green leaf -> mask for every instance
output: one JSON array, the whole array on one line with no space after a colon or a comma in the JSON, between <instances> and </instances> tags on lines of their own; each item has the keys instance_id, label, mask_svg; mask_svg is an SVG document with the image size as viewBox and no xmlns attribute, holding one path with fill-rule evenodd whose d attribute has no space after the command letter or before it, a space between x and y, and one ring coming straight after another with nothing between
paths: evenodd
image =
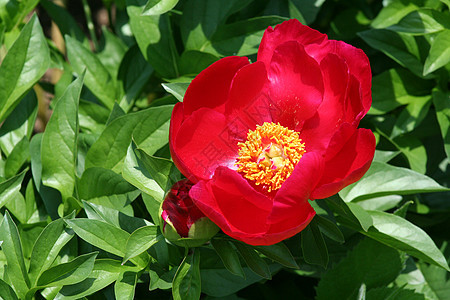
<instances>
[{"instance_id":1,"label":"green leaf","mask_svg":"<svg viewBox=\"0 0 450 300\"><path fill-rule=\"evenodd\" d=\"M389 112L402 105L419 102L422 103L425 99L429 99L429 94L432 87L430 82L419 78L408 71L403 69L391 69L373 77L372 86L372 94L373 102L369 114L375 114L377 115Z\"/></svg>"},{"instance_id":2,"label":"green leaf","mask_svg":"<svg viewBox=\"0 0 450 300\"><path fill-rule=\"evenodd\" d=\"M30 260L29 275L32 286L36 286L37 280L41 274L51 266L61 250L72 238L74 235L73 231L65 229L65 224L63 219L58 219L47 225L38 237L33 247Z\"/></svg>"},{"instance_id":3,"label":"green leaf","mask_svg":"<svg viewBox=\"0 0 450 300\"><path fill-rule=\"evenodd\" d=\"M125 115L117 118L109 124L98 139L92 146L88 152L86 159L86 169L93 167L103 167L117 172L121 171L124 158L127 154L127 150L133 137L137 145L151 155L167 143L170 119L173 106L169 105L149 108L145 110Z\"/></svg>"},{"instance_id":4,"label":"green leaf","mask_svg":"<svg viewBox=\"0 0 450 300\"><path fill-rule=\"evenodd\" d=\"M424 76L444 66L450 62L450 29L446 29L438 34L434 39L431 46L429 54L425 61L423 73Z\"/></svg>"},{"instance_id":5,"label":"green leaf","mask_svg":"<svg viewBox=\"0 0 450 300\"><path fill-rule=\"evenodd\" d=\"M182 102L186 91L190 83L185 83L176 82L172 83L162 83L162 87L169 93L173 95L178 101Z\"/></svg>"},{"instance_id":6,"label":"green leaf","mask_svg":"<svg viewBox=\"0 0 450 300\"><path fill-rule=\"evenodd\" d=\"M0 298L4 299L13 300L18 300L18 298L11 286L1 279L0 280Z\"/></svg>"},{"instance_id":7,"label":"green leaf","mask_svg":"<svg viewBox=\"0 0 450 300\"><path fill-rule=\"evenodd\" d=\"M102 48L100 52L96 54L97 58L99 59L102 64L107 70L113 79L117 78L119 68L128 47L124 43L120 38L111 32L105 27L102 27L101 46Z\"/></svg>"},{"instance_id":8,"label":"green leaf","mask_svg":"<svg viewBox=\"0 0 450 300\"><path fill-rule=\"evenodd\" d=\"M339 194L345 202L356 201L376 197L388 195L403 195L419 193L447 191L448 189L438 184L431 178L408 169L399 167L395 167L387 164L375 161L364 176L357 182L343 189Z\"/></svg>"},{"instance_id":9,"label":"green leaf","mask_svg":"<svg viewBox=\"0 0 450 300\"><path fill-rule=\"evenodd\" d=\"M17 174L20 170L23 165L30 159L29 146L29 142L27 137L25 136L14 148L11 152L6 161L5 166L5 178L9 178Z\"/></svg>"},{"instance_id":10,"label":"green leaf","mask_svg":"<svg viewBox=\"0 0 450 300\"><path fill-rule=\"evenodd\" d=\"M129 233L133 232L137 229L144 226L151 225L151 223L145 220L140 218L134 217L118 210L102 205L100 205L83 201L84 208L87 215L89 219L94 219L107 222L108 223L124 230ZM132 213L131 205L129 207Z\"/></svg>"},{"instance_id":11,"label":"green leaf","mask_svg":"<svg viewBox=\"0 0 450 300\"><path fill-rule=\"evenodd\" d=\"M0 241L2 241L1 248L6 260L7 265L6 274L20 299L23 299L30 286L30 282L28 276L25 264L21 241L17 227L11 218L7 210L0 226Z\"/></svg>"},{"instance_id":12,"label":"green leaf","mask_svg":"<svg viewBox=\"0 0 450 300\"><path fill-rule=\"evenodd\" d=\"M79 108L79 125L82 131L92 133L98 134L102 132L105 127L105 123L107 122L110 111L102 105L80 99Z\"/></svg>"},{"instance_id":13,"label":"green leaf","mask_svg":"<svg viewBox=\"0 0 450 300\"><path fill-rule=\"evenodd\" d=\"M142 13L142 15L158 15L163 14L174 8L178 2L178 0L148 0L147 4L146 4Z\"/></svg>"},{"instance_id":14,"label":"green leaf","mask_svg":"<svg viewBox=\"0 0 450 300\"><path fill-rule=\"evenodd\" d=\"M120 101L120 105L125 111L129 111L129 110L149 79L153 71L153 69L143 56L136 44L127 51L120 65L118 73L118 79L122 84L124 95Z\"/></svg>"},{"instance_id":15,"label":"green leaf","mask_svg":"<svg viewBox=\"0 0 450 300\"><path fill-rule=\"evenodd\" d=\"M389 27L389 29L399 32L407 33L409 34L420 35L438 32L450 27L450 22L447 14L430 9L421 8L410 13L406 16L397 24Z\"/></svg>"},{"instance_id":16,"label":"green leaf","mask_svg":"<svg viewBox=\"0 0 450 300\"><path fill-rule=\"evenodd\" d=\"M90 275L83 281L73 285L64 286L55 298L55 300L76 300L92 294L104 288L113 282L117 280L122 272L131 271L136 272L138 269L127 266L122 266L120 261L109 259L99 259L95 261L94 267Z\"/></svg>"},{"instance_id":17,"label":"green leaf","mask_svg":"<svg viewBox=\"0 0 450 300\"><path fill-rule=\"evenodd\" d=\"M144 167L142 162L136 157L135 152L135 147L133 142L128 149L128 151L123 167L122 174L124 179L145 193L149 195L154 199L160 202L164 197L165 192L158 184L153 178L146 168ZM152 214L152 219L154 216Z\"/></svg>"},{"instance_id":18,"label":"green leaf","mask_svg":"<svg viewBox=\"0 0 450 300\"><path fill-rule=\"evenodd\" d=\"M371 26L374 28L385 28L398 23L402 19L407 15L412 12L419 8L419 1L392 1L380 11L376 18L372 21Z\"/></svg>"},{"instance_id":19,"label":"green leaf","mask_svg":"<svg viewBox=\"0 0 450 300\"><path fill-rule=\"evenodd\" d=\"M159 226L159 209L161 205L162 199L163 201L162 197L160 198L155 198L151 196L146 193L142 193L142 198L144 202L144 204L151 217L154 224Z\"/></svg>"},{"instance_id":20,"label":"green leaf","mask_svg":"<svg viewBox=\"0 0 450 300\"><path fill-rule=\"evenodd\" d=\"M359 243L355 248L353 248L347 257L343 259L323 276L317 287L317 300L328 299L355 299L362 284L365 284L368 290L375 287L384 286L388 284L395 279L403 267L399 253L393 249L370 239L366 238Z\"/></svg>"},{"instance_id":21,"label":"green leaf","mask_svg":"<svg viewBox=\"0 0 450 300\"><path fill-rule=\"evenodd\" d=\"M407 253L415 257L423 260L429 263L434 264L447 270L450 270L446 261L443 255L436 246L432 239L420 228L400 217L392 214L376 211L368 211L373 221L373 227L367 232L362 232L365 234L385 244Z\"/></svg>"},{"instance_id":22,"label":"green leaf","mask_svg":"<svg viewBox=\"0 0 450 300\"><path fill-rule=\"evenodd\" d=\"M120 273L120 274L114 286L114 291L116 300L117 299L122 299L127 300L125 299L133 300L134 298L135 293L135 289L138 278L138 273L134 272L127 271Z\"/></svg>"},{"instance_id":23,"label":"green leaf","mask_svg":"<svg viewBox=\"0 0 450 300\"><path fill-rule=\"evenodd\" d=\"M13 200L15 196L20 190L22 182L27 171L27 169L26 169L19 174L2 182L0 182L0 207L2 207L7 203Z\"/></svg>"},{"instance_id":24,"label":"green leaf","mask_svg":"<svg viewBox=\"0 0 450 300\"><path fill-rule=\"evenodd\" d=\"M81 75L85 70L85 84L99 100L103 105L109 109L112 109L116 96L116 92L115 83L113 79L106 68L95 55L82 44L69 36L66 36L67 55L75 72Z\"/></svg>"},{"instance_id":25,"label":"green leaf","mask_svg":"<svg viewBox=\"0 0 450 300\"><path fill-rule=\"evenodd\" d=\"M145 0L127 0L127 12L130 20L129 24L141 51L145 58L162 77L171 78L175 78L179 76L177 63L178 57L173 36L170 22L167 14L163 15L141 15L145 4Z\"/></svg>"},{"instance_id":26,"label":"green leaf","mask_svg":"<svg viewBox=\"0 0 450 300\"><path fill-rule=\"evenodd\" d=\"M370 300L386 299L393 300L425 300L425 295L416 293L412 290L404 288L394 288L380 287L380 288L369 290L365 299Z\"/></svg>"},{"instance_id":27,"label":"green leaf","mask_svg":"<svg viewBox=\"0 0 450 300\"><path fill-rule=\"evenodd\" d=\"M417 76L421 77L423 73L423 65L419 58L419 52L417 43L413 36L384 29L374 29L366 31L360 32L357 34L371 47L380 51L404 67L409 69Z\"/></svg>"},{"instance_id":28,"label":"green leaf","mask_svg":"<svg viewBox=\"0 0 450 300\"><path fill-rule=\"evenodd\" d=\"M318 226L321 232L331 239L339 243L344 243L345 241L344 237L342 233L336 224L332 221L325 217L319 216L321 215L316 215L315 218Z\"/></svg>"},{"instance_id":29,"label":"green leaf","mask_svg":"<svg viewBox=\"0 0 450 300\"><path fill-rule=\"evenodd\" d=\"M285 266L290 268L294 268L298 269L299 268L293 256L288 247L282 242L280 242L280 243L268 246L256 246L255 249L259 252L263 254L267 257Z\"/></svg>"},{"instance_id":30,"label":"green leaf","mask_svg":"<svg viewBox=\"0 0 450 300\"><path fill-rule=\"evenodd\" d=\"M304 24L309 24L313 22L316 18L316 17L319 12L321 7L325 0L310 0L312 1L306 0L288 0L289 13L291 18L296 18Z\"/></svg>"},{"instance_id":31,"label":"green leaf","mask_svg":"<svg viewBox=\"0 0 450 300\"><path fill-rule=\"evenodd\" d=\"M235 241L237 242L233 242L238 251L243 258L246 263L251 270L260 276L267 279L271 279L272 277L270 270L267 264L252 247L240 242Z\"/></svg>"},{"instance_id":32,"label":"green leaf","mask_svg":"<svg viewBox=\"0 0 450 300\"><path fill-rule=\"evenodd\" d=\"M142 165L163 190L167 192L173 184L181 179L180 173L172 161L166 159L148 155L144 150L140 149L135 149L135 152Z\"/></svg>"},{"instance_id":33,"label":"green leaf","mask_svg":"<svg viewBox=\"0 0 450 300\"><path fill-rule=\"evenodd\" d=\"M86 170L78 183L78 191L80 199L99 204L121 211L123 208L132 203L140 193L135 187L130 184L120 175L110 170L98 167L94 167Z\"/></svg>"},{"instance_id":34,"label":"green leaf","mask_svg":"<svg viewBox=\"0 0 450 300\"><path fill-rule=\"evenodd\" d=\"M427 160L428 160L425 147L419 139L414 136L414 133L398 136L394 140L390 140L401 152L401 153L405 155L412 170L422 174L426 174Z\"/></svg>"},{"instance_id":35,"label":"green leaf","mask_svg":"<svg viewBox=\"0 0 450 300\"><path fill-rule=\"evenodd\" d=\"M223 239L216 239L211 239L211 243L214 249L219 256L227 270L234 274L243 278L245 278L245 275L241 265L239 257L232 245L231 242Z\"/></svg>"},{"instance_id":36,"label":"green leaf","mask_svg":"<svg viewBox=\"0 0 450 300\"><path fill-rule=\"evenodd\" d=\"M42 173L42 181L44 185L51 187L59 190L64 200L72 196L75 185L76 176L75 176L77 153L78 119L78 105L84 76L81 76L69 85L62 97L58 101L52 114L42 138L41 151Z\"/></svg>"},{"instance_id":37,"label":"green leaf","mask_svg":"<svg viewBox=\"0 0 450 300\"><path fill-rule=\"evenodd\" d=\"M81 255L70 261L66 263L62 263L54 266L48 269L41 274L38 280L37 285L41 287L48 286L61 286L74 284L79 282L87 278L91 273L94 266L94 262L99 252L94 252L87 254Z\"/></svg>"},{"instance_id":38,"label":"green leaf","mask_svg":"<svg viewBox=\"0 0 450 300\"><path fill-rule=\"evenodd\" d=\"M337 218L339 222L345 225L350 225L357 228L361 228L366 232L372 225L372 220L369 214L357 204L344 202L339 196L334 196L325 200L326 202L331 209L338 214Z\"/></svg>"},{"instance_id":39,"label":"green leaf","mask_svg":"<svg viewBox=\"0 0 450 300\"><path fill-rule=\"evenodd\" d=\"M445 94L441 91L437 90L433 92L433 103L435 107L436 111L436 115L439 125L442 137L447 158L450 158L450 93Z\"/></svg>"},{"instance_id":40,"label":"green leaf","mask_svg":"<svg viewBox=\"0 0 450 300\"><path fill-rule=\"evenodd\" d=\"M33 15L29 22L25 25L16 41L15 41L4 58L0 67L0 124L5 119L18 104L20 99L42 76L48 68L50 61L49 49L38 20L37 16Z\"/></svg>"},{"instance_id":41,"label":"green leaf","mask_svg":"<svg viewBox=\"0 0 450 300\"><path fill-rule=\"evenodd\" d=\"M134 231L127 240L125 254L123 260L123 264L130 259L139 255L151 247L155 244L161 239L162 235L158 235L158 226L152 225L148 226L142 227Z\"/></svg>"},{"instance_id":42,"label":"green leaf","mask_svg":"<svg viewBox=\"0 0 450 300\"><path fill-rule=\"evenodd\" d=\"M123 230L105 222L97 220L78 218L80 219L66 220L65 221L75 232L78 236L87 242L103 250L122 257L125 255L126 249L126 244L130 234ZM132 261L141 267L145 267L149 261L141 257L135 257Z\"/></svg>"},{"instance_id":43,"label":"green leaf","mask_svg":"<svg viewBox=\"0 0 450 300\"><path fill-rule=\"evenodd\" d=\"M428 112L430 107L431 101L431 96L416 99L416 100L408 104L405 108L400 114L397 119L391 134L391 139L399 135L412 131L421 124Z\"/></svg>"},{"instance_id":44,"label":"green leaf","mask_svg":"<svg viewBox=\"0 0 450 300\"><path fill-rule=\"evenodd\" d=\"M305 261L310 264L314 264L322 266L326 269L329 259L328 250L322 235L318 227L317 222L313 219L310 223L301 233L301 244L303 255Z\"/></svg>"},{"instance_id":45,"label":"green leaf","mask_svg":"<svg viewBox=\"0 0 450 300\"><path fill-rule=\"evenodd\" d=\"M450 292L450 280L448 280L448 271L445 270L434 265L427 265L423 263L420 263L419 266L421 272L426 282L434 293L437 295L438 299L446 299Z\"/></svg>"},{"instance_id":46,"label":"green leaf","mask_svg":"<svg viewBox=\"0 0 450 300\"><path fill-rule=\"evenodd\" d=\"M38 102L35 94L33 90L29 91L3 123L0 128L0 149L8 156L11 152L17 143L19 143L24 137L31 138L38 110Z\"/></svg>"},{"instance_id":47,"label":"green leaf","mask_svg":"<svg viewBox=\"0 0 450 300\"><path fill-rule=\"evenodd\" d=\"M193 253L185 256L176 273L173 282L172 293L174 300L196 300L200 298L201 293L200 264L200 251L193 249Z\"/></svg>"},{"instance_id":48,"label":"green leaf","mask_svg":"<svg viewBox=\"0 0 450 300\"><path fill-rule=\"evenodd\" d=\"M183 52L180 58L179 63L180 74L185 76L180 78L186 78L186 80L191 79L187 76L195 75L199 73L218 60L219 60L219 57L210 53L203 52L196 50L189 50ZM175 93L169 90L162 84L165 89L170 93L174 95L181 102L183 97L180 98L180 94L184 95L185 91L187 87L188 83L184 83L179 80L172 83L175 84L180 84L180 93ZM173 89L177 90L178 86ZM186 84L186 88L182 87Z\"/></svg>"}]
</instances>

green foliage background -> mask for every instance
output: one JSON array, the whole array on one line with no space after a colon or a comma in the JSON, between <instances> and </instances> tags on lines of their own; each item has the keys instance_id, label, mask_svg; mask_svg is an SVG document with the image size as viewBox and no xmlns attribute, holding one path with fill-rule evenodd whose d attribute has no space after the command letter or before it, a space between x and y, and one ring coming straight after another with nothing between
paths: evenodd
<instances>
[{"instance_id":1,"label":"green foliage background","mask_svg":"<svg viewBox=\"0 0 450 300\"><path fill-rule=\"evenodd\" d=\"M449 83L450 61L450 0L350 0L108 0L98 1L0 0L0 244L0 297L4 299L131 299L136 298L213 299L223 297L227 299L450 299L449 262L450 220L450 100ZM182 99L189 82L202 70L221 57L232 55L248 56L253 62L264 30L289 18L295 18L335 39L343 40L364 50L370 60L373 73L373 105L361 126L374 130L377 140L375 160L365 176L333 197L312 202L318 215L302 233L280 244L253 248L219 233L209 244L193 249L184 249L166 242L159 229L158 210L165 193L182 176L169 158L168 129L173 105Z\"/></svg>"}]
</instances>

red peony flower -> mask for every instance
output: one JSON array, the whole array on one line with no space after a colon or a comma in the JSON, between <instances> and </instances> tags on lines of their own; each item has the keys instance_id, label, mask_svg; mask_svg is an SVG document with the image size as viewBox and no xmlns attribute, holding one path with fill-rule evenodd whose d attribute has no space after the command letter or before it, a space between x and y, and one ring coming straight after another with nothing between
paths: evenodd
<instances>
[{"instance_id":1,"label":"red peony flower","mask_svg":"<svg viewBox=\"0 0 450 300\"><path fill-rule=\"evenodd\" d=\"M161 230L166 238L176 244L181 246L196 247L206 242L218 232L219 228L205 216L193 202L188 193L193 185L188 179L184 179L175 183L162 203L160 213L160 218Z\"/></svg>"},{"instance_id":2,"label":"red peony flower","mask_svg":"<svg viewBox=\"0 0 450 300\"><path fill-rule=\"evenodd\" d=\"M336 193L346 186L360 179L370 166L375 151L375 138L370 130L356 128L371 106L371 72L368 59L363 51L340 41L328 40L326 36L294 20L289 20L273 28L269 27L264 34L259 48L257 62L250 64L246 57L226 57L213 64L198 75L192 82L186 92L183 103L178 103L174 108L170 130L170 147L174 162L184 175L195 183L189 194L201 211L230 236L252 245L271 245L294 235L307 226L316 213L307 201L328 197Z\"/></svg>"}]
</instances>

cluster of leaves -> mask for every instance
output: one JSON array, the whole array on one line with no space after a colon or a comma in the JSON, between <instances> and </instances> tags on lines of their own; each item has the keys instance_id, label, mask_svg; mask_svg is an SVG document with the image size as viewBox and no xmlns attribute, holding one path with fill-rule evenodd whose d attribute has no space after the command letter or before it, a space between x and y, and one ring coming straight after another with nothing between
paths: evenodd
<instances>
[{"instance_id":1,"label":"cluster of leaves","mask_svg":"<svg viewBox=\"0 0 450 300\"><path fill-rule=\"evenodd\" d=\"M7 299L33 299L38 294L46 299L79 299L96 293L107 298L128 299L150 295L196 300L203 292L209 298L229 296L251 298L293 296L322 299L445 299L450 293L450 283L447 279L450 234L449 202L450 168L450 95L448 86L450 67L450 2L446 0L382 1L244 0L104 0L101 9L108 12L111 23L100 30L95 26L88 0L78 3L86 24L85 29L69 10L48 0L0 1L0 209L0 297ZM181 101L188 84L196 74L223 56L243 55L254 61L263 30L289 18L296 18L336 39L344 40L365 50L370 59L373 71L373 105L362 125L373 130L378 138L375 162L363 178L334 197L312 203L318 215L302 233L280 244L264 247L252 247L219 234L209 244L193 249L183 249L166 242L159 229L158 209L165 193L182 176L171 161L167 143L170 117L174 102ZM50 19L64 36L62 43L53 34L46 38L41 25ZM46 118L46 97L52 95L50 120ZM45 130L38 130L37 121L45 125ZM264 285L257 283L276 275Z\"/></svg>"}]
</instances>

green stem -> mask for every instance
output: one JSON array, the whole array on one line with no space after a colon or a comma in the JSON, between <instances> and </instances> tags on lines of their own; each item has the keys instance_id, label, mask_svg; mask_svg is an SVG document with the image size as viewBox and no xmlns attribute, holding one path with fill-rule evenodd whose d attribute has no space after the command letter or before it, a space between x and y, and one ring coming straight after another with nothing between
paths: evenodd
<instances>
[{"instance_id":1,"label":"green stem","mask_svg":"<svg viewBox=\"0 0 450 300\"><path fill-rule=\"evenodd\" d=\"M89 32L90 39L92 40L94 46L94 50L97 50L98 48L98 43L95 32L94 24L92 20L92 17L90 8L88 4L87 0L82 0L84 12L86 17L87 24Z\"/></svg>"}]
</instances>

